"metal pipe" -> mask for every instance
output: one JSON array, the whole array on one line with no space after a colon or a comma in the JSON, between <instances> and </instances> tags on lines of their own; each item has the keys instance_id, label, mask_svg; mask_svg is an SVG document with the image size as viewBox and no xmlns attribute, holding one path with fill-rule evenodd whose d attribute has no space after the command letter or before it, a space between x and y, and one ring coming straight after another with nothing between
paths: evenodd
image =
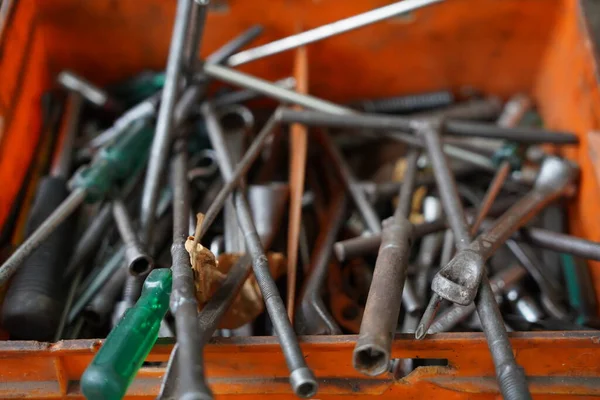
<instances>
[{"instance_id":1,"label":"metal pipe","mask_svg":"<svg viewBox=\"0 0 600 400\"><path fill-rule=\"evenodd\" d=\"M57 80L63 87L73 92L77 93L90 102L99 107L104 107L112 109L118 108L115 101L110 98L106 92L80 76L70 71L66 70L59 73Z\"/></svg>"},{"instance_id":2,"label":"metal pipe","mask_svg":"<svg viewBox=\"0 0 600 400\"><path fill-rule=\"evenodd\" d=\"M312 372L307 366L301 351L296 337L286 312L284 304L269 270L267 259L255 228L247 201L241 192L234 196L238 222L244 234L248 253L252 256L254 273L265 302L267 310L279 340L290 372L290 382L295 393L299 396L305 398L313 397L317 390L317 383ZM210 140L220 161L220 169L225 182L233 177L233 169L223 135L222 129L209 102L202 105L202 110Z\"/></svg>"},{"instance_id":3,"label":"metal pipe","mask_svg":"<svg viewBox=\"0 0 600 400\"><path fill-rule=\"evenodd\" d=\"M407 220L410 213L417 171L417 163L420 151L412 150L406 158L406 169L399 197L399 201L393 216L383 221L383 227L381 245L379 250L356 345L353 352L353 365L355 369L364 374L371 376L380 375L388 370L390 361L392 340L397 327L410 252L412 241L412 224Z\"/></svg>"},{"instance_id":4,"label":"metal pipe","mask_svg":"<svg viewBox=\"0 0 600 400\"><path fill-rule=\"evenodd\" d=\"M272 55L296 48L365 26L396 16L400 14L412 11L442 1L440 0L405 0L331 23L297 34L286 37L267 44L240 52L230 57L228 61L228 66L237 66Z\"/></svg>"},{"instance_id":5,"label":"metal pipe","mask_svg":"<svg viewBox=\"0 0 600 400\"><path fill-rule=\"evenodd\" d=\"M128 211L122 199L116 198L112 200L112 210L114 219L118 230L125 247L125 260L129 270L132 275L141 275L150 271L153 267L154 262L140 242L138 238Z\"/></svg>"},{"instance_id":6,"label":"metal pipe","mask_svg":"<svg viewBox=\"0 0 600 400\"><path fill-rule=\"evenodd\" d=\"M285 123L299 123L309 126L344 128L354 130L361 128L370 129L385 130L383 135L391 139L402 142L413 147L426 148L422 139L406 132L414 130L414 119L403 117L394 117L383 115L375 115L359 114L347 115L352 110L346 109L345 113L337 112L326 112L303 110L292 110L284 108L281 113L281 121ZM495 171L495 167L489 158L469 150L450 144L444 144L443 149L446 154L463 161L468 162L489 170ZM483 100L478 102L470 102L459 110L462 118L480 118L497 114L496 101ZM315 109L320 110L318 104L314 104L314 98L302 100L309 104L313 104Z\"/></svg>"},{"instance_id":7,"label":"metal pipe","mask_svg":"<svg viewBox=\"0 0 600 400\"><path fill-rule=\"evenodd\" d=\"M265 95L285 103L297 104L311 109L315 109L334 114L353 113L354 111L348 108L340 106L331 102L317 98L313 96L303 94L277 86L272 83L221 65L205 64L204 69L205 74L213 78L238 86L254 90Z\"/></svg>"},{"instance_id":8,"label":"metal pipe","mask_svg":"<svg viewBox=\"0 0 600 400\"><path fill-rule=\"evenodd\" d=\"M242 48L253 41L262 34L264 29L261 25L253 25L241 34L228 42L206 58L206 64L223 64Z\"/></svg>"},{"instance_id":9,"label":"metal pipe","mask_svg":"<svg viewBox=\"0 0 600 400\"><path fill-rule=\"evenodd\" d=\"M513 238L519 241L523 241L531 245L540 247L549 250L566 253L591 260L600 261L600 243L576 237L570 235L539 228L531 227L522 229L514 234Z\"/></svg>"},{"instance_id":10,"label":"metal pipe","mask_svg":"<svg viewBox=\"0 0 600 400\"><path fill-rule=\"evenodd\" d=\"M387 131L393 131L412 132L419 126L417 118L413 118L380 114L365 114L353 113L349 117L339 112L328 112L335 115L330 115L326 112L284 109L281 114L282 122L293 122L311 125L355 129L360 128ZM577 138L573 133L559 132L552 132L545 130L530 128L506 127L469 121L460 121L451 119L453 114L443 116L447 121L443 122L442 127L446 134L451 135L500 138L522 143L551 143L566 144L577 143ZM460 110L463 118L483 117L496 114L497 109L495 102L491 104L485 101L467 103L464 110ZM426 118L427 121L439 121L441 118ZM302 99L306 102L310 99Z\"/></svg>"},{"instance_id":11,"label":"metal pipe","mask_svg":"<svg viewBox=\"0 0 600 400\"><path fill-rule=\"evenodd\" d=\"M173 193L173 233L171 249L172 265L172 291L170 297L170 308L175 320L177 335L177 344L183 349L178 358L179 380L178 395L185 399L205 399L206 385L201 377L203 370L202 350L198 338L199 334L197 317L198 309L194 279L190 256L185 246L189 232L190 201L188 176L188 142L185 134L175 141L173 151L174 155L171 162L171 185ZM208 0L194 0L192 7L189 28L185 30L187 36L184 41L186 47L183 51L184 63L180 68L187 69L186 84L190 84L204 28ZM205 90L205 85L188 86L185 95L176 106L175 111L178 113L176 123L180 124L187 117L188 111Z\"/></svg>"},{"instance_id":12,"label":"metal pipe","mask_svg":"<svg viewBox=\"0 0 600 400\"><path fill-rule=\"evenodd\" d=\"M198 53L202 40L206 18L207 8L210 0L194 0L191 8L189 28L185 42L185 49L183 50L184 58L183 63L186 74L186 82L187 84L191 83L196 64L198 61Z\"/></svg>"}]
</instances>

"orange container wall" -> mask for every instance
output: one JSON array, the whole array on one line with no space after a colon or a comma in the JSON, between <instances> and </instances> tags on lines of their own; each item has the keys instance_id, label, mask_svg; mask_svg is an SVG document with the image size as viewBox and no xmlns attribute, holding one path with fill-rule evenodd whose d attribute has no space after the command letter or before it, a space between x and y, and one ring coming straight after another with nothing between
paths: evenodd
<instances>
[{"instance_id":1,"label":"orange container wall","mask_svg":"<svg viewBox=\"0 0 600 400\"><path fill-rule=\"evenodd\" d=\"M575 130L582 145L565 151L565 155L578 161L582 170L580 191L570 204L571 229L575 234L600 241L600 212L598 208L600 168L600 126L597 62L578 0L448 0L444 3L307 46L308 92L338 102L355 99L447 88L457 91L467 85L505 98L518 91L533 95L549 128ZM23 178L39 133L39 97L60 70L67 67L101 85L129 76L145 68L164 69L176 2L160 0L22 0L16 3L0 45L0 115L3 121L0 145L0 178L4 188L0 193L0 223L4 222ZM449 367L423 367L401 380L390 375L374 378L363 377L350 366L355 335L301 338L306 359L320 379L319 400L358 397L400 398L489 399L498 398L493 365L482 333L449 333L418 341L400 334L394 344L393 357L447 358ZM528 332L511 334L516 357L525 368L536 399L600 397L600 336L594 332ZM257 45L390 3L382 0L328 0L212 1L221 5L209 14L202 52L204 56L257 22L266 29ZM0 398L13 397L46 398L82 398L77 382L102 341L82 340L51 343L0 341ZM292 399L284 361L275 338L219 339L205 349L209 382L219 399ZM244 66L240 69L272 81L292 74L296 52L292 51ZM132 398L155 398L164 371L163 367L144 367L127 393ZM147 360L166 361L173 344L160 341ZM592 263L594 280L600 288L600 264Z\"/></svg>"}]
</instances>

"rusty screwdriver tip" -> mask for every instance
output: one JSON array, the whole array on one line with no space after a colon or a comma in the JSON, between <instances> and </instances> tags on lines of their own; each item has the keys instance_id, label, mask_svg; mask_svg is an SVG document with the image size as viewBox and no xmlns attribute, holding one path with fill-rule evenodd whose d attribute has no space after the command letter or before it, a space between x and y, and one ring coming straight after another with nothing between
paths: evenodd
<instances>
[{"instance_id":1,"label":"rusty screwdriver tip","mask_svg":"<svg viewBox=\"0 0 600 400\"><path fill-rule=\"evenodd\" d=\"M428 305L424 312L422 317L415 332L415 339L420 340L424 339L432 323L441 303L442 299L440 296L435 293L433 293Z\"/></svg>"}]
</instances>

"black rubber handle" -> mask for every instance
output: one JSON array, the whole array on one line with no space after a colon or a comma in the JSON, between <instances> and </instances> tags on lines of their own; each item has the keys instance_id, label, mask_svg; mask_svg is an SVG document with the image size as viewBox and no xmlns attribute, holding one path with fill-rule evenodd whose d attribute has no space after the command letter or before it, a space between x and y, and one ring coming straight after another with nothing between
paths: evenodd
<instances>
[{"instance_id":1,"label":"black rubber handle","mask_svg":"<svg viewBox=\"0 0 600 400\"><path fill-rule=\"evenodd\" d=\"M75 230L75 219L73 215L62 223L46 241L27 258L10 283L4 302L2 312L2 325L9 333L12 339L47 341L53 338L63 310L66 291L64 287L63 276L71 251L73 235ZM45 177L40 182L30 214L26 229L28 236L52 213L69 194L65 178L51 177Z\"/></svg>"}]
</instances>

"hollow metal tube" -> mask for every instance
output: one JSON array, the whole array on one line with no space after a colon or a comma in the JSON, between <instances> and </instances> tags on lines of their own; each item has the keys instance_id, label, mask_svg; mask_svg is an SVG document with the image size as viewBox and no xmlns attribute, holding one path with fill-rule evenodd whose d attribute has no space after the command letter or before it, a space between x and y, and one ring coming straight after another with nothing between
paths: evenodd
<instances>
[{"instance_id":1,"label":"hollow metal tube","mask_svg":"<svg viewBox=\"0 0 600 400\"><path fill-rule=\"evenodd\" d=\"M112 206L113 216L118 230L125 247L125 257L128 268L131 274L138 275L149 272L153 266L153 261L138 238L128 211L124 203L121 199L117 198L112 200Z\"/></svg>"},{"instance_id":2,"label":"hollow metal tube","mask_svg":"<svg viewBox=\"0 0 600 400\"><path fill-rule=\"evenodd\" d=\"M412 150L406 158L407 166L400 193L398 204L393 216L383 221L383 227L381 245L379 250L362 320L358 339L353 352L353 365L355 369L364 374L372 376L380 375L388 370L390 361L392 340L397 327L412 241L412 224L407 220L410 212L417 171L418 151Z\"/></svg>"}]
</instances>

